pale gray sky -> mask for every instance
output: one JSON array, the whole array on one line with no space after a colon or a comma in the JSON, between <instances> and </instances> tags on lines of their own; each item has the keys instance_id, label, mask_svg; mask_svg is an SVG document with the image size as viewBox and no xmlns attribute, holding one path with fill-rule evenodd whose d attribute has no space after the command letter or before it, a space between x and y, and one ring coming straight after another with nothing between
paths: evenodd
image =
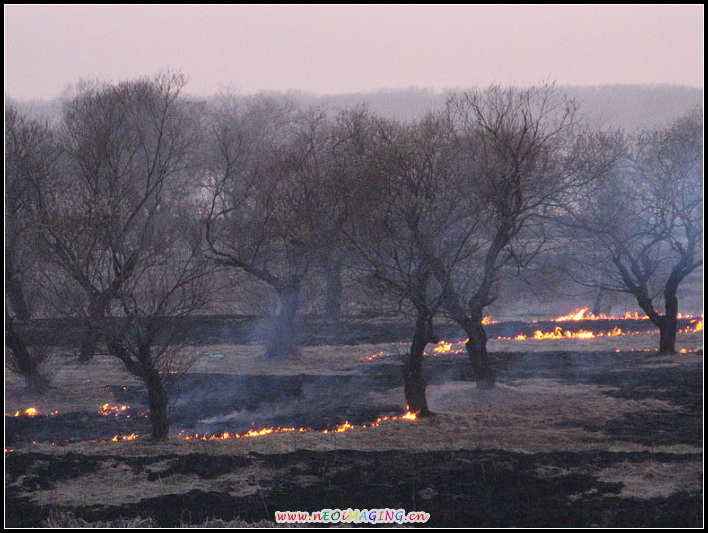
<instances>
[{"instance_id":1,"label":"pale gray sky","mask_svg":"<svg viewBox=\"0 0 708 533\"><path fill-rule=\"evenodd\" d=\"M185 73L190 78L189 92L208 95L226 87L243 92L293 89L325 94L417 87L439 90L491 84L528 84L548 80L570 85L657 83L703 86L703 5L548 6L406 5L363 6L347 5L118 6L42 5L5 5L5 94L20 99L53 97L80 78L128 79L168 69Z\"/></svg>"}]
</instances>

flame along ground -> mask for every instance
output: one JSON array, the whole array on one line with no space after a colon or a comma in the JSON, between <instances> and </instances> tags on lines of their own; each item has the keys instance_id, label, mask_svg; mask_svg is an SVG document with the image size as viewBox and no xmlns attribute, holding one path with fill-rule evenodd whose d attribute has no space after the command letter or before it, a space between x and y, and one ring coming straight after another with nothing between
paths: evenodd
<instances>
[{"instance_id":1,"label":"flame along ground","mask_svg":"<svg viewBox=\"0 0 708 533\"><path fill-rule=\"evenodd\" d=\"M29 417L33 417L37 416L41 414L37 408L33 407L29 407L23 411L15 411L15 413L5 413L5 417L22 417L20 416ZM58 414L58 411L53 411L44 416L52 416Z\"/></svg>"},{"instance_id":2,"label":"flame along ground","mask_svg":"<svg viewBox=\"0 0 708 533\"><path fill-rule=\"evenodd\" d=\"M556 326L553 331L547 332L536 330L532 336L521 334L511 337L497 336L496 340L515 340L513 341L568 339L588 339L658 333L658 328L646 331L624 331L619 327L615 327L609 332L595 332L584 330L573 331L565 330L560 326ZM589 307L576 309L573 313L555 318L552 322L607 320L648 320L648 316L642 316L636 311L626 311L623 316L609 316L604 314L596 315L588 311ZM466 344L469 338L462 341L450 342L443 340L437 343L430 351L426 351L426 355L445 355L466 353L464 349L453 350L453 346ZM703 314L698 317L688 314L679 313L677 319L687 319L693 322L692 326L679 329L678 332L682 333L703 331ZM368 356L362 357L361 360L369 361L379 358L391 356L392 354L381 351ZM483 325L499 323L486 315L482 321Z\"/></svg>"},{"instance_id":3,"label":"flame along ground","mask_svg":"<svg viewBox=\"0 0 708 533\"><path fill-rule=\"evenodd\" d=\"M183 431L178 434L178 437L188 440L200 440L204 441L234 439L249 438L269 435L272 434L297 432L301 433L308 432L313 432L317 431L309 428L290 428L272 427L258 430L249 430L248 432L239 434L235 433L225 432L219 435L202 435L198 434L190 435ZM317 432L324 434L333 433L341 433L358 428L367 428L378 427L383 423L388 421L403 420L412 421L417 420L419 414L408 409L405 413L401 415L386 416L377 418L375 422L370 423L357 426L353 425L347 421L330 430L326 429ZM108 440L93 440L94 443L126 441L138 439L140 436L134 433L126 436L121 436L117 435Z\"/></svg>"},{"instance_id":4,"label":"flame along ground","mask_svg":"<svg viewBox=\"0 0 708 533\"><path fill-rule=\"evenodd\" d=\"M219 440L248 438L280 433L298 432L302 433L317 431L309 428L290 428L272 427L258 430L250 430L243 434L225 432L219 435L190 435L183 431L178 436L186 440ZM394 415L377 418L374 422L357 426L353 425L347 421L337 426L333 429L326 429L318 432L323 434L334 433L342 433L357 428L368 428L377 427L388 421L402 420L413 421L418 419L418 412L411 412L408 407L403 415ZM95 443L114 442L135 440L139 438L138 434L132 433L128 435L115 435L110 439L90 441ZM100 414L109 415L122 410L118 407L108 408L109 404L104 404L99 411ZM32 413L25 416L38 416L38 411L34 408L28 408L25 412ZM6 448L5 453L11 453L14 449ZM6 416L22 416L18 415L6 414ZM120 406L126 408L130 406ZM57 445L55 442L50 444Z\"/></svg>"},{"instance_id":5,"label":"flame along ground","mask_svg":"<svg viewBox=\"0 0 708 533\"><path fill-rule=\"evenodd\" d=\"M557 325L552 332L535 331L532 338L522 334L512 337L497 337L498 340L514 340L518 341L531 340L566 339L585 339L654 333L658 333L658 329L641 332L624 331L616 326L610 332L572 331L564 330ZM251 430L241 434L225 432L219 435L189 435L184 432L179 432L179 437L189 440L218 440L248 438L279 433L300 432L311 432L316 430L308 428L270 428ZM634 312L627 312L622 316L593 315L587 307L576 310L571 314L555 318L553 322L603 320L643 320L649 318ZM355 426L346 421L330 430L321 430L320 433L342 433L359 427L364 428L377 427L386 421L403 420L416 420L419 415L408 410L403 415L381 417L372 423ZM468 338L463 341L455 342L440 341L427 355L459 354L466 352L462 349L453 350L453 346L467 344ZM98 413L104 416L118 416L122 414L129 418L131 406L123 405L115 406L105 403L99 407ZM691 320L694 325L678 330L680 332L703 332L703 314L699 317L679 314L677 318ZM4 414L8 417L34 417L41 414L37 408L30 407L22 411ZM126 441L138 439L140 435L133 433L129 435L116 435L107 440L93 440L94 443ZM368 361L392 355L382 351L360 359ZM482 323L488 325L498 323L490 316L485 316ZM46 416L56 415L59 411L53 411ZM148 413L139 413L143 417L149 417ZM14 450L6 447L5 452L11 452ZM679 353L686 353L685 349Z\"/></svg>"},{"instance_id":6,"label":"flame along ground","mask_svg":"<svg viewBox=\"0 0 708 533\"><path fill-rule=\"evenodd\" d=\"M552 320L553 322L576 321L601 320L647 320L650 318L646 315L642 315L637 311L626 311L623 316L619 316L607 315L603 313L596 315L590 312L588 307L586 307L577 309L570 314L558 317ZM678 313L677 319L696 319L694 315ZM701 323L702 321L702 314L701 316Z\"/></svg>"}]
</instances>

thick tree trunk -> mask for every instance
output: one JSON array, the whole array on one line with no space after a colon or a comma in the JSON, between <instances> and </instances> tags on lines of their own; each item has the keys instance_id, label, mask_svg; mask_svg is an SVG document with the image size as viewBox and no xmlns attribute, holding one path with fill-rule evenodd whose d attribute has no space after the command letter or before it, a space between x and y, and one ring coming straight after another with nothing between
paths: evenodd
<instances>
[{"instance_id":1,"label":"thick tree trunk","mask_svg":"<svg viewBox=\"0 0 708 533\"><path fill-rule=\"evenodd\" d=\"M466 346L470 360L472 364L478 388L487 389L494 387L495 381L488 354L487 347L487 338L486 333L482 324L483 314L483 309L471 309L470 315L471 319L464 321L462 325L468 335L468 339Z\"/></svg>"},{"instance_id":2,"label":"thick tree trunk","mask_svg":"<svg viewBox=\"0 0 708 533\"><path fill-rule=\"evenodd\" d=\"M422 369L424 351L427 344L437 342L437 338L433 332L432 313L426 309L418 309L414 334L409 354L404 363L403 372L404 392L409 411L415 413L422 417L429 416L431 413L428 407L425 393L426 387Z\"/></svg>"},{"instance_id":3,"label":"thick tree trunk","mask_svg":"<svg viewBox=\"0 0 708 533\"><path fill-rule=\"evenodd\" d=\"M162 376L155 366L152 356L150 343L146 342L139 346L137 358L127 350L124 344L119 340L109 338L107 342L109 351L111 355L120 359L128 371L142 380L147 390L148 398L148 405L150 412L150 419L152 427L152 441L165 441L169 435L168 404L168 397Z\"/></svg>"},{"instance_id":4,"label":"thick tree trunk","mask_svg":"<svg viewBox=\"0 0 708 533\"><path fill-rule=\"evenodd\" d=\"M488 389L494 387L495 382L489 359L487 348L487 336L481 323L477 323L470 327L467 331L469 338L466 346L475 374L476 381L479 388Z\"/></svg>"},{"instance_id":5,"label":"thick tree trunk","mask_svg":"<svg viewBox=\"0 0 708 533\"><path fill-rule=\"evenodd\" d=\"M677 283L675 288L671 287L667 287L664 294L665 304L665 315L659 320L660 340L659 353L664 354L668 354L675 353L675 347L677 334L678 318L678 300L676 296L678 285Z\"/></svg>"},{"instance_id":6,"label":"thick tree trunk","mask_svg":"<svg viewBox=\"0 0 708 533\"><path fill-rule=\"evenodd\" d=\"M298 357L298 344L296 339L295 326L295 320L299 304L300 288L299 283L294 283L278 289L279 308L276 317L274 317L266 348L265 356L273 358L279 357L294 358Z\"/></svg>"},{"instance_id":7,"label":"thick tree trunk","mask_svg":"<svg viewBox=\"0 0 708 533\"><path fill-rule=\"evenodd\" d=\"M32 353L19 332L15 329L11 320L6 320L6 346L12 351L16 366L16 370L22 375L29 390L35 394L43 394L49 387L49 381L42 374L40 370L41 361L36 358Z\"/></svg>"},{"instance_id":8,"label":"thick tree trunk","mask_svg":"<svg viewBox=\"0 0 708 533\"><path fill-rule=\"evenodd\" d=\"M90 362L97 350L98 340L98 336L96 330L90 327L85 329L81 340L79 357L78 358L79 362L84 363Z\"/></svg>"},{"instance_id":9,"label":"thick tree trunk","mask_svg":"<svg viewBox=\"0 0 708 533\"><path fill-rule=\"evenodd\" d=\"M666 316L662 322L659 329L660 331L660 340L659 353L664 354L670 354L675 353L675 348L677 333L677 320L665 320Z\"/></svg>"},{"instance_id":10,"label":"thick tree trunk","mask_svg":"<svg viewBox=\"0 0 708 533\"><path fill-rule=\"evenodd\" d=\"M32 317L24 295L22 285L15 275L8 273L6 275L6 282L7 296L12 309L18 320L27 321Z\"/></svg>"},{"instance_id":11,"label":"thick tree trunk","mask_svg":"<svg viewBox=\"0 0 708 533\"><path fill-rule=\"evenodd\" d=\"M152 441L162 441L167 440L169 433L168 408L168 397L164 388L164 384L160 375L156 370L152 369L147 371L143 379L148 393L148 403L152 428Z\"/></svg>"}]
</instances>

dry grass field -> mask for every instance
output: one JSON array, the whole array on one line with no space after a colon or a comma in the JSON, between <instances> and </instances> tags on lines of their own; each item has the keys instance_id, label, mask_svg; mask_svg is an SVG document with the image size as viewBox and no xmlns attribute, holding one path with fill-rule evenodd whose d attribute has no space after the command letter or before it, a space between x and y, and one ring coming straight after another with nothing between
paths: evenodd
<instances>
[{"instance_id":1,"label":"dry grass field","mask_svg":"<svg viewBox=\"0 0 708 533\"><path fill-rule=\"evenodd\" d=\"M435 415L429 419L375 421L380 416L399 415L406 409L399 377L401 344L305 347L299 360L280 362L263 360L260 346L232 345L190 346L196 360L173 404L173 435L167 443L151 443L139 384L105 355L82 367L69 358L55 363L54 389L41 398L29 396L17 376L5 375L5 404L8 415L34 406L39 417L6 417L6 525L67 526L140 524L152 527L188 525L273 525L275 510L403 508L431 513L430 526L698 526L702 524L702 333L680 333L677 347L686 353L660 357L651 349L658 343L655 334L608 338L510 341L492 340L490 346L499 383L492 391L477 390L467 358L454 343L450 353L426 358L427 400ZM187 441L177 431L208 427L238 433L276 426L308 429L252 437ZM100 405L125 405L130 399L132 417L99 415ZM120 437L138 433L139 439L109 442L113 430ZM340 433L334 430L347 420L353 427Z\"/></svg>"}]
</instances>

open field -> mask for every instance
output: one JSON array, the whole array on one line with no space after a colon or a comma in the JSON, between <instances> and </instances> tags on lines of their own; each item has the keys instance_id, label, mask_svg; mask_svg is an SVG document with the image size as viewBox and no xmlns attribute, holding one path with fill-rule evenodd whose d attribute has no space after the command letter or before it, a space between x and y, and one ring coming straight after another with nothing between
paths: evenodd
<instances>
[{"instance_id":1,"label":"open field","mask_svg":"<svg viewBox=\"0 0 708 533\"><path fill-rule=\"evenodd\" d=\"M78 525L108 521L117 526L139 518L149 525L205 524L207 520L271 523L276 511L385 508L429 512L432 526L702 526L702 433L702 333L680 333L677 346L687 352L670 356L656 356L657 335L537 341L489 341L499 385L493 391L477 391L467 356L455 352L426 359L427 399L436 416L421 420L386 420L371 428L378 417L405 412L398 353L407 349L400 343L307 346L298 361L277 362L263 360L259 346L217 344L188 346L199 356L196 365L175 385L177 394L172 410L174 436L167 443L153 444L143 437L111 443L113 435L150 434L142 388L106 356L82 368L70 359L56 365L55 388L42 398L29 397L16 376L6 375L6 414L35 406L41 415L6 418L6 525ZM232 434L273 427L309 429L253 437L189 441L176 434ZM131 407L103 416L98 409L105 404ZM355 427L343 432L332 431L347 420Z\"/></svg>"}]
</instances>

